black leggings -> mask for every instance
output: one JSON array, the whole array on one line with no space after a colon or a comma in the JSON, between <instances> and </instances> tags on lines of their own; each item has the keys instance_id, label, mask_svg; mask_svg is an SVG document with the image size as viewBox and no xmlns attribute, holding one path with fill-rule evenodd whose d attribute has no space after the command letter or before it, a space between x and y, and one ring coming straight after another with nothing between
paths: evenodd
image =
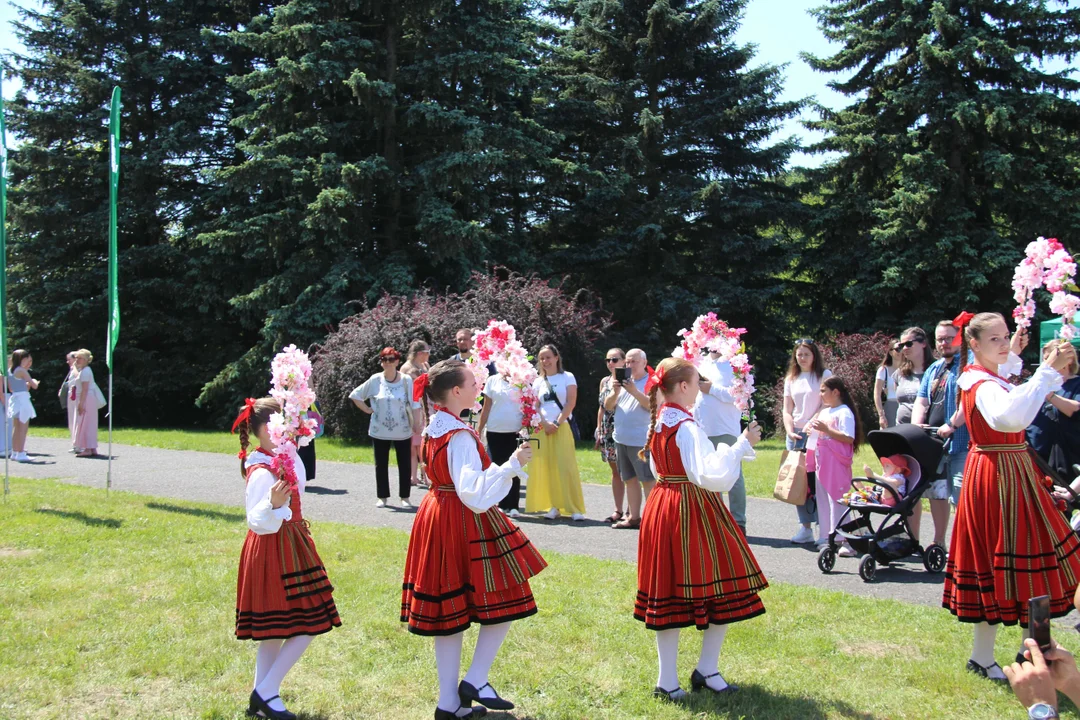
<instances>
[{"instance_id":1,"label":"black leggings","mask_svg":"<svg viewBox=\"0 0 1080 720\"><path fill-rule=\"evenodd\" d=\"M508 461L521 442L517 433L504 433L487 431L487 438L492 462L497 465L502 465ZM514 475L510 489L507 495L499 502L499 506L503 511L519 510L520 494L520 479Z\"/></svg>"},{"instance_id":2,"label":"black leggings","mask_svg":"<svg viewBox=\"0 0 1080 720\"><path fill-rule=\"evenodd\" d=\"M411 437L403 440L387 440L372 438L376 470L377 497L384 500L390 498L389 479L389 455L391 444L395 449L399 480L399 497L404 499L410 497L411 483Z\"/></svg>"},{"instance_id":3,"label":"black leggings","mask_svg":"<svg viewBox=\"0 0 1080 720\"><path fill-rule=\"evenodd\" d=\"M316 475L316 461L315 440L312 440L307 446L301 446L297 448L297 453L304 465L306 473L306 481L311 481L315 479Z\"/></svg>"}]
</instances>

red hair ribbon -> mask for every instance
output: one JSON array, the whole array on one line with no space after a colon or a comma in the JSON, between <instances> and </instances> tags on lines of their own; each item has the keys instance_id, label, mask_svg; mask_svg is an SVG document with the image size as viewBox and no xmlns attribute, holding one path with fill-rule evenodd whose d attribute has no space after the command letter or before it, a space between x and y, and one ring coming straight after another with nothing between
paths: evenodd
<instances>
[{"instance_id":1,"label":"red hair ribbon","mask_svg":"<svg viewBox=\"0 0 1080 720\"><path fill-rule=\"evenodd\" d=\"M247 398L245 401L245 405L238 415L232 426L231 432L235 433L243 422L249 422L254 411L254 407L256 402L255 398Z\"/></svg>"},{"instance_id":2,"label":"red hair ribbon","mask_svg":"<svg viewBox=\"0 0 1080 720\"><path fill-rule=\"evenodd\" d=\"M420 402L429 383L429 375L425 372L413 381L413 402Z\"/></svg>"},{"instance_id":3,"label":"red hair ribbon","mask_svg":"<svg viewBox=\"0 0 1080 720\"><path fill-rule=\"evenodd\" d=\"M952 324L959 331L952 344L955 347L961 347L962 335L966 327L975 316L974 313L963 311L953 319Z\"/></svg>"},{"instance_id":4,"label":"red hair ribbon","mask_svg":"<svg viewBox=\"0 0 1080 720\"><path fill-rule=\"evenodd\" d=\"M646 394L650 393L655 388L661 387L666 373L664 368L660 368L658 371L653 369L650 365L646 367L648 378L644 390Z\"/></svg>"},{"instance_id":5,"label":"red hair ribbon","mask_svg":"<svg viewBox=\"0 0 1080 720\"><path fill-rule=\"evenodd\" d=\"M244 460L247 458L247 451L242 449L238 452L237 456L239 459Z\"/></svg>"}]
</instances>

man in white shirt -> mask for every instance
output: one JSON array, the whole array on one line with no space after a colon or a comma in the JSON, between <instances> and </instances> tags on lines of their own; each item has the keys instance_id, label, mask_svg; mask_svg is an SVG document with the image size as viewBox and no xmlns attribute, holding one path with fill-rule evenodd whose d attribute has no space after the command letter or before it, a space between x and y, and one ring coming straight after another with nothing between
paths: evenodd
<instances>
[{"instance_id":1,"label":"man in white shirt","mask_svg":"<svg viewBox=\"0 0 1080 720\"><path fill-rule=\"evenodd\" d=\"M622 383L612 383L613 392L606 397L604 405L606 410L615 413L613 438L615 445L618 470L625 486L629 509L628 515L611 527L618 529L636 529L640 527L642 506L653 486L654 478L647 460L642 460L638 454L645 446L651 416L648 396L643 392L648 378L646 354L640 349L633 349L626 353L625 364L630 376Z\"/></svg>"},{"instance_id":2,"label":"man in white shirt","mask_svg":"<svg viewBox=\"0 0 1080 720\"><path fill-rule=\"evenodd\" d=\"M700 394L693 410L694 418L713 444L734 445L741 433L741 411L736 407L731 390L734 383L734 376L729 362L719 360L717 353L711 353L707 358L703 359L698 369L705 381L700 383ZM739 478L728 493L727 502L733 518L746 536L746 498L745 479L740 468Z\"/></svg>"}]
</instances>

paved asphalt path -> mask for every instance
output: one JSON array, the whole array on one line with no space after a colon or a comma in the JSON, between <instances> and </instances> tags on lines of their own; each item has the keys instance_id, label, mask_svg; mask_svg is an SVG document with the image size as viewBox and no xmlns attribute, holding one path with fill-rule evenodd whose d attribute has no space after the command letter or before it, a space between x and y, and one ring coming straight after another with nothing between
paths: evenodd
<instances>
[{"instance_id":1,"label":"paved asphalt path","mask_svg":"<svg viewBox=\"0 0 1080 720\"><path fill-rule=\"evenodd\" d=\"M775 500L748 498L748 531L751 547L770 581L841 590L860 596L891 599L940 607L943 576L928 574L919 559L880 569L873 583L864 583L857 574L858 559L838 558L834 572L827 576L818 571L814 546L793 546L789 540L797 526L795 508ZM166 498L215 503L240 508L243 502L243 482L239 475L239 461L233 456L214 453L114 445L112 489ZM305 516L311 519L410 531L415 510L376 509L374 466L318 461L318 478L308 486L304 501ZM609 516L613 508L609 487L585 484L584 493L589 518L584 522L556 521L523 516L518 522L539 549L632 562L636 561L637 531L612 529L598 518ZM78 459L67 452L68 444L64 439L31 438L29 442L31 463L10 463L10 475L31 478L55 478L66 482L105 488L107 463L105 459ZM932 540L932 520L924 512L923 543ZM425 492L414 487L411 501L418 506ZM396 487L396 468L391 468L391 486Z\"/></svg>"}]
</instances>

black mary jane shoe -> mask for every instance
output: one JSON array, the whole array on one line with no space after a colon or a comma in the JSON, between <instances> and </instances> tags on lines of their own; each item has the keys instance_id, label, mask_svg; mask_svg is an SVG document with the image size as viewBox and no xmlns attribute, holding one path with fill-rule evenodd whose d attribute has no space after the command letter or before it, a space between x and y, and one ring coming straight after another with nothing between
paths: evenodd
<instances>
[{"instance_id":1,"label":"black mary jane shoe","mask_svg":"<svg viewBox=\"0 0 1080 720\"><path fill-rule=\"evenodd\" d=\"M659 686L655 686L653 693L653 697L672 702L678 702L686 698L687 694L681 687L677 687L673 690L665 690Z\"/></svg>"},{"instance_id":2,"label":"black mary jane shoe","mask_svg":"<svg viewBox=\"0 0 1080 720\"><path fill-rule=\"evenodd\" d=\"M458 690L460 699L463 705L468 705L474 702L493 710L509 710L514 709L515 705L511 702L499 697L497 692L488 682L479 688L461 680ZM481 697L480 691L486 687L489 688L495 693L495 698L487 698Z\"/></svg>"},{"instance_id":3,"label":"black mary jane shoe","mask_svg":"<svg viewBox=\"0 0 1080 720\"><path fill-rule=\"evenodd\" d=\"M435 720L459 720L463 718L477 718L482 717L487 714L487 709L483 706L479 707L472 707L469 714L465 715L457 715L455 711L447 711L437 707L434 716ZM460 705L458 710L462 709L466 705Z\"/></svg>"},{"instance_id":4,"label":"black mary jane shoe","mask_svg":"<svg viewBox=\"0 0 1080 720\"><path fill-rule=\"evenodd\" d=\"M1008 684L1008 680L1004 677L1000 678L989 677L989 670L996 667L1000 670L1000 666L996 662L989 666L981 666L972 659L968 660L966 667L968 671L994 682L1004 684Z\"/></svg>"},{"instance_id":5,"label":"black mary jane shoe","mask_svg":"<svg viewBox=\"0 0 1080 720\"><path fill-rule=\"evenodd\" d=\"M709 686L707 682L709 678L720 676L719 672L706 676L702 674L695 668L690 678L691 682L692 691L696 692L702 690L707 690L715 694L727 694L737 692L739 687L728 683L725 689L717 690Z\"/></svg>"},{"instance_id":6,"label":"black mary jane shoe","mask_svg":"<svg viewBox=\"0 0 1080 720\"><path fill-rule=\"evenodd\" d=\"M280 697L276 695L268 699L264 699L258 695L257 691L253 690L250 696L247 714L250 717L263 717L269 720L297 720L297 716L287 710L279 711L274 709L269 706L269 702Z\"/></svg>"}]
</instances>

